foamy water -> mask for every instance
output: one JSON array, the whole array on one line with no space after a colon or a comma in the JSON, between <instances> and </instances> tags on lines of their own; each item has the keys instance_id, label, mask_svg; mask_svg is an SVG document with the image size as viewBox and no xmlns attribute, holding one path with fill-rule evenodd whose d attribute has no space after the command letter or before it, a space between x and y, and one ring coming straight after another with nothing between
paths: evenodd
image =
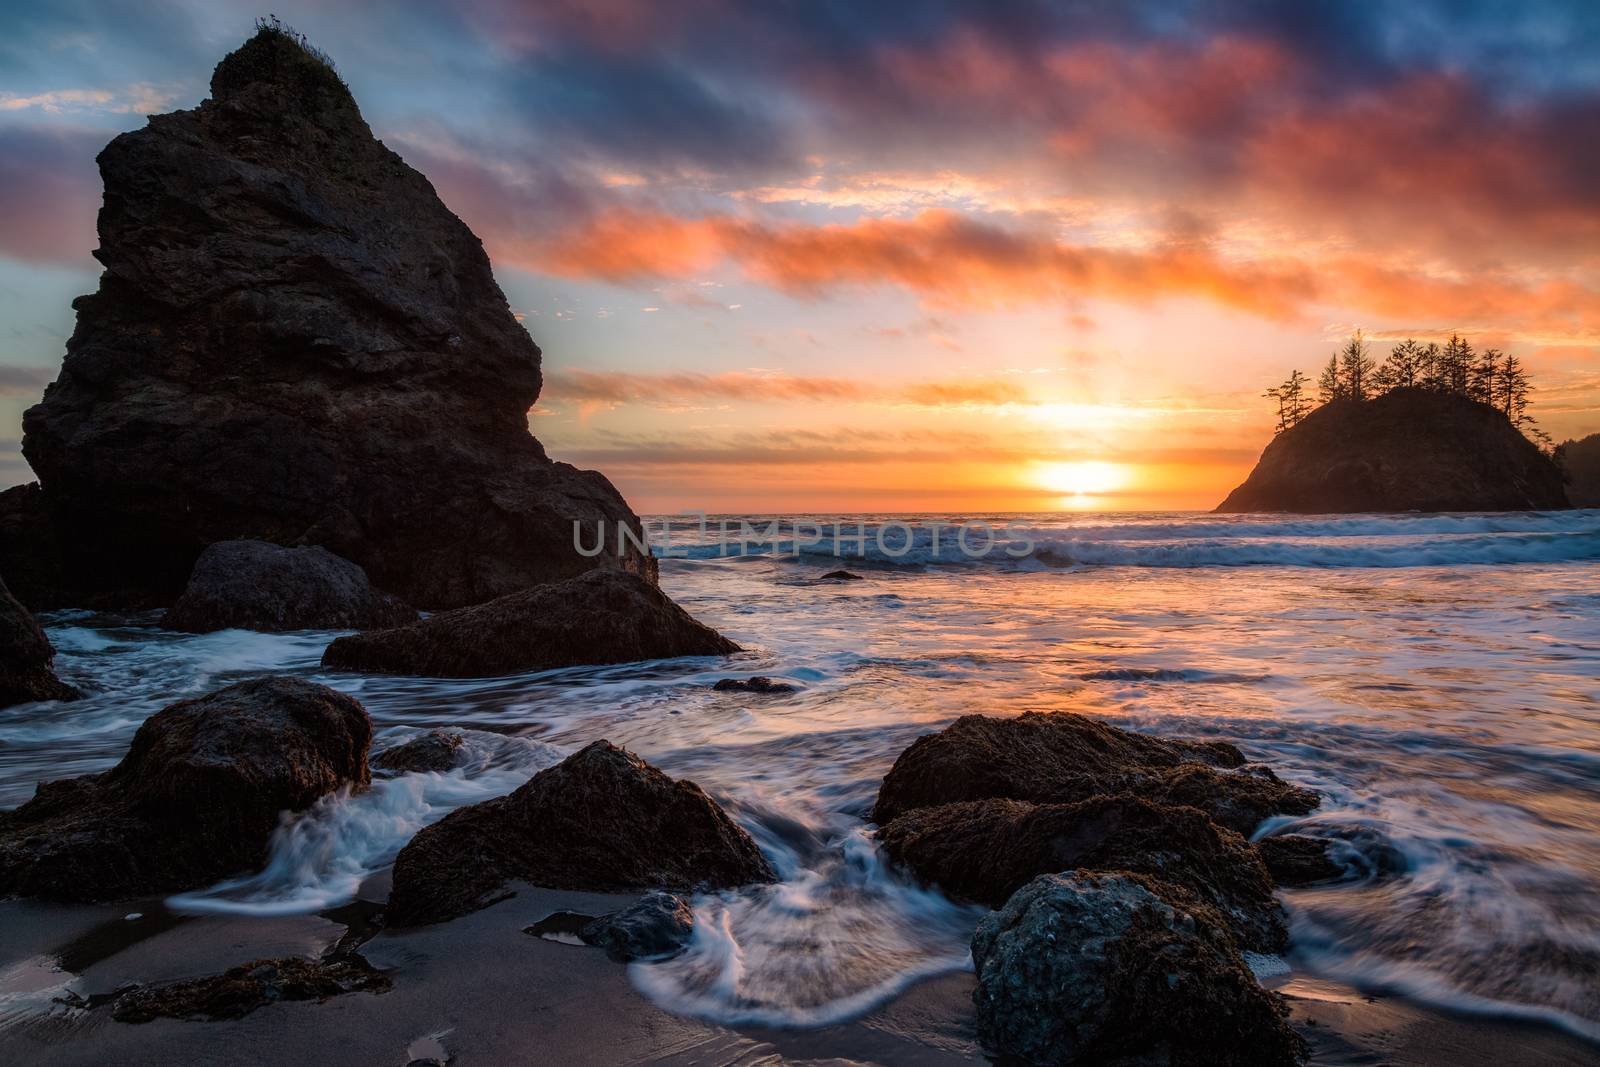
<instances>
[{"instance_id":1,"label":"foamy water","mask_svg":"<svg viewBox=\"0 0 1600 1067\"><path fill-rule=\"evenodd\" d=\"M63 613L48 619L64 677L96 693L84 702L0 710L0 804L24 801L38 779L103 769L119 758L139 721L168 702L268 671L310 676L361 698L380 726L378 748L440 724L470 729L468 766L448 774L404 775L358 795L332 798L281 830L265 871L173 900L176 908L266 915L326 908L348 900L365 877L383 868L415 830L457 806L504 793L578 746L603 736L710 790L755 837L784 879L779 885L697 899L698 933L684 956L630 969L638 989L667 1008L727 1022L820 1026L868 1009L923 976L968 966L967 943L978 913L910 883L884 864L862 822L883 772L912 738L964 714L1070 709L1146 732L1228 739L1328 800L1291 828L1336 839L1358 883L1290 892L1294 970L1397 991L1459 1009L1539 1019L1600 1040L1600 629L1600 512L1546 514L1309 518L1188 516L985 517L997 530L993 552L978 560L951 550L948 530L936 555L928 521L887 529L882 553L869 522L865 558L835 559L826 541L793 558L758 553L723 559L692 522L675 522L672 539L689 557L662 560L662 584L681 604L751 650L739 656L588 668L472 682L320 674L315 664L332 634L163 635L147 623ZM761 673L788 679L801 691L782 696L712 693L715 679ZM868 580L818 583L815 577L842 564ZM1025 540L1034 550L1018 560L1004 550Z\"/></svg>"}]
</instances>

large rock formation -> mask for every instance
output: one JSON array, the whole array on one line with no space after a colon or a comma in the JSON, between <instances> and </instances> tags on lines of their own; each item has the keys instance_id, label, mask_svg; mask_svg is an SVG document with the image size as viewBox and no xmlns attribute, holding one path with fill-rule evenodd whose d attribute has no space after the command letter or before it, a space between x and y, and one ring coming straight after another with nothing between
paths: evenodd
<instances>
[{"instance_id":1,"label":"large rock formation","mask_svg":"<svg viewBox=\"0 0 1600 1067\"><path fill-rule=\"evenodd\" d=\"M34 618L0 580L0 708L30 701L75 699L80 695L77 690L59 680L52 668L54 649Z\"/></svg>"},{"instance_id":2,"label":"large rock formation","mask_svg":"<svg viewBox=\"0 0 1600 1067\"><path fill-rule=\"evenodd\" d=\"M1568 495L1571 505L1578 508L1600 508L1600 432L1580 439L1564 442L1561 447L1561 458L1568 480Z\"/></svg>"},{"instance_id":3,"label":"large rock formation","mask_svg":"<svg viewBox=\"0 0 1600 1067\"><path fill-rule=\"evenodd\" d=\"M625 750L600 740L535 776L509 795L458 809L417 834L396 857L387 921L398 926L439 922L486 906L507 895L506 883L519 880L543 887L591 891L719 889L774 880L774 873L752 840L693 782L674 780Z\"/></svg>"},{"instance_id":4,"label":"large rock formation","mask_svg":"<svg viewBox=\"0 0 1600 1067\"><path fill-rule=\"evenodd\" d=\"M528 430L527 412L541 391L540 351L510 311L479 240L439 199L426 179L374 138L350 93L330 66L287 33L265 28L216 66L209 98L197 108L153 117L145 128L118 136L98 157L105 188L96 256L105 267L98 292L75 301L78 317L59 378L24 418L23 449L43 492L7 494L4 505L26 513L0 521L0 571L39 571L23 595L32 608L74 602L171 603L206 545L236 537L321 546L362 566L376 585L424 609L457 607L602 566L655 576L649 555L618 545L618 525L639 522L604 476L550 461ZM54 538L65 560L56 583L23 553ZM587 559L573 545L576 520L589 546L604 520L605 550Z\"/></svg>"},{"instance_id":5,"label":"large rock formation","mask_svg":"<svg viewBox=\"0 0 1600 1067\"><path fill-rule=\"evenodd\" d=\"M913 809L970 800L1007 799L1044 803L1071 803L1125 792L1156 803L1197 807L1221 825L1246 836L1269 814L1307 814L1319 804L1316 795L1283 782L1264 766L1247 766L1238 748L1223 742L1196 743L1162 739L1121 730L1080 714L1031 712L1012 719L966 715L943 731L919 738L897 758L880 788L872 818L882 825Z\"/></svg>"},{"instance_id":6,"label":"large rock formation","mask_svg":"<svg viewBox=\"0 0 1600 1067\"><path fill-rule=\"evenodd\" d=\"M309 629L356 629L404 625L419 618L417 612L397 599L373 588L362 568L317 546L287 548L262 541L236 540L212 544L199 556L184 592L160 622L165 629L194 633L207 633L230 628L275 632Z\"/></svg>"},{"instance_id":7,"label":"large rock formation","mask_svg":"<svg viewBox=\"0 0 1600 1067\"><path fill-rule=\"evenodd\" d=\"M1568 504L1560 470L1497 409L1462 396L1408 387L1366 401L1344 400L1326 404L1277 437L1266 448L1251 475L1215 510L1226 513L1253 512L1331 513L1417 511L1486 511L1566 508Z\"/></svg>"},{"instance_id":8,"label":"large rock formation","mask_svg":"<svg viewBox=\"0 0 1600 1067\"><path fill-rule=\"evenodd\" d=\"M739 647L685 612L654 585L626 572L598 571L514 593L480 605L443 612L407 626L352 635L335 640L323 654L324 668L438 677L485 677L587 664L604 664L697 655L724 655L739 651Z\"/></svg>"},{"instance_id":9,"label":"large rock formation","mask_svg":"<svg viewBox=\"0 0 1600 1067\"><path fill-rule=\"evenodd\" d=\"M1290 1067L1304 1059L1305 1047L1288 1025L1285 1005L1258 985L1227 933L1204 914L1191 910L1162 882L1133 874L1042 875L1018 891L1001 910L981 920L971 945L977 983L974 995L979 1040L1002 1061L1045 1065L1148 1065L1152 1067Z\"/></svg>"},{"instance_id":10,"label":"large rock formation","mask_svg":"<svg viewBox=\"0 0 1600 1067\"><path fill-rule=\"evenodd\" d=\"M198 699L176 703L148 719L138 730L124 759L105 773L40 783L33 799L12 812L0 812L0 896L19 895L69 901L107 900L200 887L235 872L260 867L283 811L300 811L335 789L369 783L367 756L372 727L360 703L327 687L280 676L239 683Z\"/></svg>"}]
</instances>

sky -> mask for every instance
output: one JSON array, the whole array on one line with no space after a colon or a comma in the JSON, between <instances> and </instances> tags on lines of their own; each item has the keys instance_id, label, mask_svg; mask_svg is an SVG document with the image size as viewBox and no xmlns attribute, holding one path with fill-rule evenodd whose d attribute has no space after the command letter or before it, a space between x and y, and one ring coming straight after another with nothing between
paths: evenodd
<instances>
[{"instance_id":1,"label":"sky","mask_svg":"<svg viewBox=\"0 0 1600 1067\"><path fill-rule=\"evenodd\" d=\"M1521 356L1535 379L1533 414L1556 440L1600 431L1600 6L1592 3L1030 3L573 0L569 2L273 3L273 11L331 55L377 135L421 172L483 240L511 305L544 351L545 387L529 423L553 457L605 471L640 513L1210 509L1246 474L1273 432L1273 411L1259 394L1297 368L1313 374L1350 330L1362 328L1380 357L1397 339L1462 335ZM21 414L55 375L73 319L70 299L95 288L96 153L114 134L203 99L214 63L249 35L260 10L235 3L7 1L0 13L0 485L32 479L17 449Z\"/></svg>"}]
</instances>

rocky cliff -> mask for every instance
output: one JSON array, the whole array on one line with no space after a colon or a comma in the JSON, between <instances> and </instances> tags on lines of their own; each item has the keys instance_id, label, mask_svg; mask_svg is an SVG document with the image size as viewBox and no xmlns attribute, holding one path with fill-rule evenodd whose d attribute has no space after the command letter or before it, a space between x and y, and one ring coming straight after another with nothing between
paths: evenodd
<instances>
[{"instance_id":1,"label":"rocky cliff","mask_svg":"<svg viewBox=\"0 0 1600 1067\"><path fill-rule=\"evenodd\" d=\"M1319 408L1269 443L1251 474L1216 510L1223 513L1256 512L1328 513L1416 511L1479 511L1555 509L1568 507L1560 470L1497 409L1464 397L1417 389L1401 389L1367 401L1336 401Z\"/></svg>"},{"instance_id":2,"label":"rocky cliff","mask_svg":"<svg viewBox=\"0 0 1600 1067\"><path fill-rule=\"evenodd\" d=\"M427 609L465 605L600 566L654 576L653 561L634 550L617 552L617 524L639 522L604 476L549 460L527 428L526 413L541 391L540 351L512 314L478 238L440 201L428 181L373 136L349 91L330 66L288 34L266 28L217 65L208 99L197 108L153 117L145 128L119 136L98 157L105 188L96 255L105 268L98 292L75 301L78 321L58 380L25 416L23 450L43 489L0 501L30 511L0 518L0 571L47 577L24 595L34 602L171 602L203 547L232 537L320 545L363 566L375 584ZM586 545L604 519L608 552L592 560L574 551L573 520L584 523ZM50 583L38 546L53 539L61 579Z\"/></svg>"},{"instance_id":3,"label":"rocky cliff","mask_svg":"<svg viewBox=\"0 0 1600 1067\"><path fill-rule=\"evenodd\" d=\"M1600 434L1592 434L1583 438L1566 442L1562 447L1563 461L1568 480L1568 495L1572 506L1580 508L1600 508Z\"/></svg>"}]
</instances>

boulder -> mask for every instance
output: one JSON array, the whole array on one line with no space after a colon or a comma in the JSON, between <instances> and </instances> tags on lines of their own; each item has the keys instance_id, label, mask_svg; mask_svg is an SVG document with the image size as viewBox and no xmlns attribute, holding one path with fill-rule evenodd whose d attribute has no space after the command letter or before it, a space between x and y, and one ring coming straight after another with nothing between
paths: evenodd
<instances>
[{"instance_id":1,"label":"boulder","mask_svg":"<svg viewBox=\"0 0 1600 1067\"><path fill-rule=\"evenodd\" d=\"M1287 949L1287 930L1268 873L1256 851L1242 836L1216 825L1200 810L1152 803L1125 794L1060 805L991 799L915 809L896 818L877 832L887 854L925 880L956 896L998 908L1020 888L1039 875L1074 870L1131 872L1155 878L1184 895L1188 907L1234 934L1240 947L1269 954Z\"/></svg>"},{"instance_id":2,"label":"boulder","mask_svg":"<svg viewBox=\"0 0 1600 1067\"><path fill-rule=\"evenodd\" d=\"M351 953L315 961L298 957L259 959L230 969L218 975L133 988L120 992L112 1003L112 1018L125 1023L145 1023L161 1017L195 1020L237 1019L274 1002L313 1000L320 1002L338 995L360 991L380 993L390 990L392 981L358 954Z\"/></svg>"},{"instance_id":3,"label":"boulder","mask_svg":"<svg viewBox=\"0 0 1600 1067\"><path fill-rule=\"evenodd\" d=\"M1244 757L1235 746L1222 742L1187 742L1162 739L1122 730L1077 713L1029 713L1013 719L966 715L941 732L919 738L899 756L881 785L872 816L880 825L918 807L989 798L1026 800L1037 803L1072 803L1096 796L1128 793L1158 803L1196 807L1227 828L1248 835L1261 820L1273 814L1305 814L1319 803L1315 794L1284 783L1265 767L1245 767Z\"/></svg>"},{"instance_id":4,"label":"boulder","mask_svg":"<svg viewBox=\"0 0 1600 1067\"><path fill-rule=\"evenodd\" d=\"M1339 400L1323 405L1269 443L1249 476L1216 510L1225 513L1256 512L1332 513L1427 511L1497 511L1564 508L1569 505L1560 468L1493 406L1460 395L1406 387L1369 400Z\"/></svg>"},{"instance_id":5,"label":"boulder","mask_svg":"<svg viewBox=\"0 0 1600 1067\"><path fill-rule=\"evenodd\" d=\"M974 994L979 1042L999 1060L1044 1065L1090 1064L1267 1067L1298 1064L1305 1056L1304 1044L1289 1027L1283 1001L1260 987L1234 946L1230 935L1204 915L1190 910L1157 880L1127 873L1078 873L1037 877L979 924L971 945L977 984Z\"/></svg>"},{"instance_id":6,"label":"boulder","mask_svg":"<svg viewBox=\"0 0 1600 1067\"><path fill-rule=\"evenodd\" d=\"M97 157L104 186L96 256L104 267L97 292L76 299L77 320L58 379L24 416L22 448L41 489L0 503L47 512L72 589L40 587L39 598L171 604L205 546L235 537L320 546L361 566L377 586L430 611L474 603L599 567L655 578L638 519L604 476L550 460L529 431L527 414L541 392L540 351L508 305L478 237L440 201L429 181L374 137L349 91L328 62L293 35L269 26L220 61L211 78L211 98L116 137ZM27 545L0 519L0 572L19 570Z\"/></svg>"},{"instance_id":7,"label":"boulder","mask_svg":"<svg viewBox=\"0 0 1600 1067\"><path fill-rule=\"evenodd\" d=\"M712 687L715 692L744 692L760 694L783 694L797 691L795 686L787 683L774 682L771 678L764 676L754 676L747 679L736 679L730 678L720 679Z\"/></svg>"},{"instance_id":8,"label":"boulder","mask_svg":"<svg viewBox=\"0 0 1600 1067\"><path fill-rule=\"evenodd\" d=\"M21 895L68 901L96 901L197 888L244 870L259 868L283 812L301 811L336 789L367 785L371 723L360 703L331 689L295 678L275 677L238 683L201 698L176 703L148 719L137 731L127 754L116 766L100 774L40 783L34 798L12 812L0 813L0 896Z\"/></svg>"},{"instance_id":9,"label":"boulder","mask_svg":"<svg viewBox=\"0 0 1600 1067\"><path fill-rule=\"evenodd\" d=\"M322 663L327 669L390 673L434 677L487 677L587 664L605 664L683 656L724 655L739 651L739 647L688 615L653 584L625 571L595 571L566 581L524 590L480 605L443 612L407 626L340 637L325 652Z\"/></svg>"},{"instance_id":10,"label":"boulder","mask_svg":"<svg viewBox=\"0 0 1600 1067\"><path fill-rule=\"evenodd\" d=\"M372 769L394 773L421 772L443 773L453 770L466 737L462 733L444 730L435 730L396 746L385 749L371 758Z\"/></svg>"},{"instance_id":11,"label":"boulder","mask_svg":"<svg viewBox=\"0 0 1600 1067\"><path fill-rule=\"evenodd\" d=\"M52 669L54 650L47 637L34 618L0 580L0 707L35 701L75 699L81 695L76 689L60 681Z\"/></svg>"},{"instance_id":12,"label":"boulder","mask_svg":"<svg viewBox=\"0 0 1600 1067\"><path fill-rule=\"evenodd\" d=\"M665 958L682 951L694 934L694 914L685 900L657 889L627 908L595 919L583 926L579 935L584 942L604 949L608 957L617 962Z\"/></svg>"},{"instance_id":13,"label":"boulder","mask_svg":"<svg viewBox=\"0 0 1600 1067\"><path fill-rule=\"evenodd\" d=\"M269 632L315 629L357 629L399 626L418 619L417 612L395 598L373 589L362 568L317 546L288 548L260 541L238 540L215 543L200 553L183 594L161 619L163 629L202 634L232 628Z\"/></svg>"},{"instance_id":14,"label":"boulder","mask_svg":"<svg viewBox=\"0 0 1600 1067\"><path fill-rule=\"evenodd\" d=\"M395 860L387 920L393 927L439 922L482 908L508 895L507 882L520 881L547 888L605 892L658 888L676 891L713 890L775 880L774 873L748 834L733 823L717 804L692 782L674 780L629 752L599 740L555 766L540 772L511 794L458 809L416 835Z\"/></svg>"},{"instance_id":15,"label":"boulder","mask_svg":"<svg viewBox=\"0 0 1600 1067\"><path fill-rule=\"evenodd\" d=\"M864 580L862 576L841 569L826 573L820 576L819 581L855 581Z\"/></svg>"}]
</instances>

